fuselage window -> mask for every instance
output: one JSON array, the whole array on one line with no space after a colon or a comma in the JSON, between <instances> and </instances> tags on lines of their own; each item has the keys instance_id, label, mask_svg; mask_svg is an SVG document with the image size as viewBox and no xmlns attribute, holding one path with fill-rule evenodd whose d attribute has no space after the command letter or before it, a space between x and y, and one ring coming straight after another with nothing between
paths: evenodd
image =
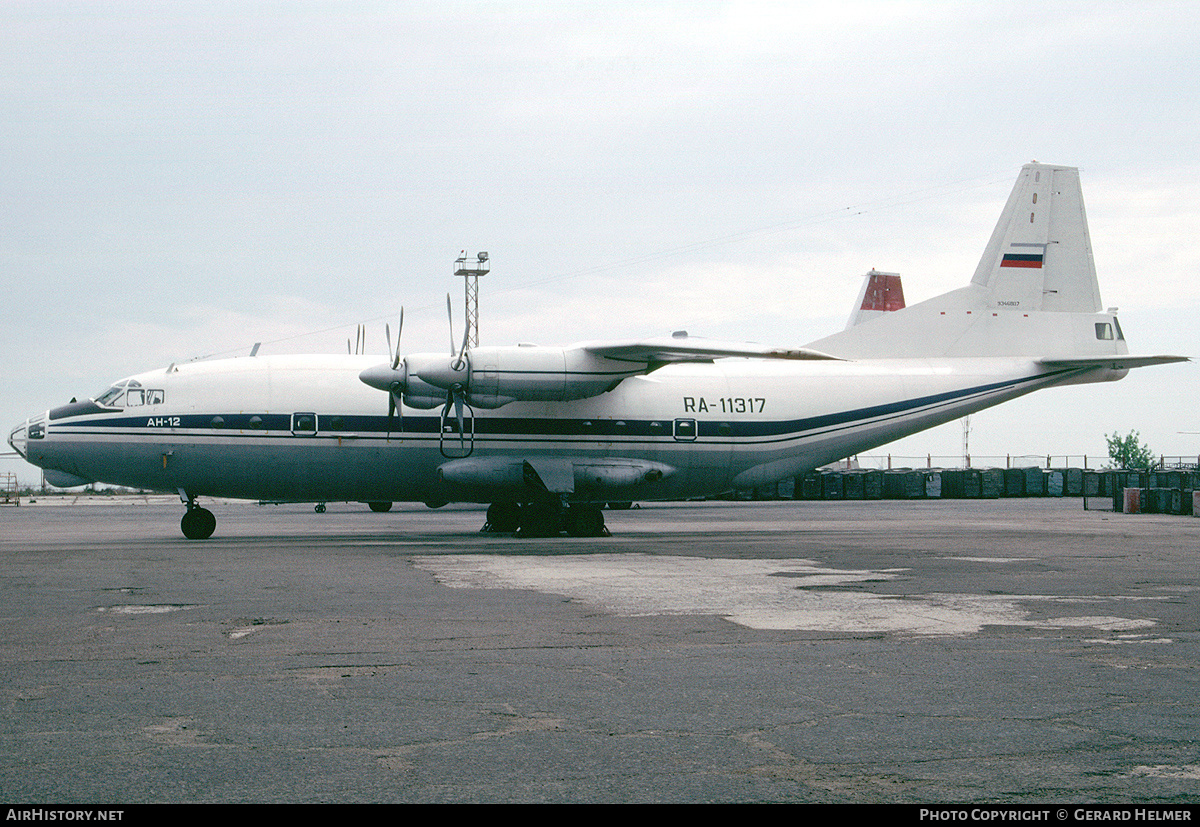
<instances>
[{"instance_id":1,"label":"fuselage window","mask_svg":"<svg viewBox=\"0 0 1200 827\"><path fill-rule=\"evenodd\" d=\"M1107 323L1096 323L1095 326L1096 334L1096 338L1100 340L1110 340L1114 339L1112 326Z\"/></svg>"},{"instance_id":2,"label":"fuselage window","mask_svg":"<svg viewBox=\"0 0 1200 827\"><path fill-rule=\"evenodd\" d=\"M163 403L165 398L164 391L160 389L150 389L145 391L145 404L150 405L159 404Z\"/></svg>"},{"instance_id":3,"label":"fuselage window","mask_svg":"<svg viewBox=\"0 0 1200 827\"><path fill-rule=\"evenodd\" d=\"M1123 333L1118 319L1114 315L1113 321L1116 331L1117 339L1123 341L1124 339Z\"/></svg>"},{"instance_id":4,"label":"fuselage window","mask_svg":"<svg viewBox=\"0 0 1200 827\"><path fill-rule=\"evenodd\" d=\"M144 403L144 391L132 388L126 393L125 407L141 407Z\"/></svg>"},{"instance_id":5,"label":"fuselage window","mask_svg":"<svg viewBox=\"0 0 1200 827\"><path fill-rule=\"evenodd\" d=\"M294 433L314 433L316 430L316 414L310 412L294 413L293 418L292 429Z\"/></svg>"}]
</instances>

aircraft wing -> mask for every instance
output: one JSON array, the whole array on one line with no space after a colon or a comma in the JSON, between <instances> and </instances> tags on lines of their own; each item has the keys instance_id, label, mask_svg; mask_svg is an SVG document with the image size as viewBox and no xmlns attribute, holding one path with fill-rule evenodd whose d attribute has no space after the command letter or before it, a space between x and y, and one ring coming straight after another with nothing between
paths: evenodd
<instances>
[{"instance_id":1,"label":"aircraft wing","mask_svg":"<svg viewBox=\"0 0 1200 827\"><path fill-rule=\"evenodd\" d=\"M683 337L626 341L584 342L575 346L593 354L615 360L661 364L688 362L709 362L717 358L736 357L793 360L840 360L839 358L819 351L803 348L781 348L749 343L741 343Z\"/></svg>"},{"instance_id":2,"label":"aircraft wing","mask_svg":"<svg viewBox=\"0 0 1200 827\"><path fill-rule=\"evenodd\" d=\"M1084 368L1093 367L1120 370L1149 366L1191 361L1189 357L1170 355L1138 356L1122 355L1111 355L1100 357L1044 358L1038 360L1038 363L1048 367L1065 368Z\"/></svg>"}]
</instances>

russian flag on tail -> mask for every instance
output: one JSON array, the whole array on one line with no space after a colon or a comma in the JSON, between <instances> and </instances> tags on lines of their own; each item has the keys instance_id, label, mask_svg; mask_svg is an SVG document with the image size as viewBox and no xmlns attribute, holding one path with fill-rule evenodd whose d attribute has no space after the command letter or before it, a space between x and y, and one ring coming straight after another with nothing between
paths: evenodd
<instances>
[{"instance_id":1,"label":"russian flag on tail","mask_svg":"<svg viewBox=\"0 0 1200 827\"><path fill-rule=\"evenodd\" d=\"M1017 253L1005 253L999 266L1004 267L1035 268L1039 269L1042 268L1044 255L1040 253L1035 254Z\"/></svg>"}]
</instances>

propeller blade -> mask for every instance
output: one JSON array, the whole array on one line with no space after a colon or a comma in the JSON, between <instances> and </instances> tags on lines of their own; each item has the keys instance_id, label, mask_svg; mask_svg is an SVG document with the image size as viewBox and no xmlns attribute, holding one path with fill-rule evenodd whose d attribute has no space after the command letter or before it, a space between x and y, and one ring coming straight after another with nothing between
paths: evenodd
<instances>
[{"instance_id":1,"label":"propeller blade","mask_svg":"<svg viewBox=\"0 0 1200 827\"><path fill-rule=\"evenodd\" d=\"M457 371L462 369L467 347L469 335L469 327L465 327L463 340L458 355L454 364L454 369Z\"/></svg>"},{"instance_id":2,"label":"propeller blade","mask_svg":"<svg viewBox=\"0 0 1200 827\"><path fill-rule=\"evenodd\" d=\"M393 418L399 411L399 431L403 432L404 428L403 423L403 415L401 394L402 392L401 383L397 381L391 384L388 389L389 395L388 426L388 438L393 430L392 426Z\"/></svg>"},{"instance_id":3,"label":"propeller blade","mask_svg":"<svg viewBox=\"0 0 1200 827\"><path fill-rule=\"evenodd\" d=\"M464 414L463 416L464 396L464 390L461 384L455 384L450 390L448 394L448 401L447 408L452 398L454 404L460 438L460 449L465 451Z\"/></svg>"},{"instance_id":4,"label":"propeller blade","mask_svg":"<svg viewBox=\"0 0 1200 827\"><path fill-rule=\"evenodd\" d=\"M451 300L449 294L447 294L447 310L450 330L452 366L455 371L461 370L463 366L463 359L466 352L470 329L468 326L464 330L464 335L462 343L457 352L455 350L453 328L453 320Z\"/></svg>"},{"instance_id":5,"label":"propeller blade","mask_svg":"<svg viewBox=\"0 0 1200 827\"><path fill-rule=\"evenodd\" d=\"M404 318L404 309L402 305L400 311L395 351L392 366L393 371L397 369L400 361L400 344ZM389 340L389 351L391 350L390 339Z\"/></svg>"}]
</instances>

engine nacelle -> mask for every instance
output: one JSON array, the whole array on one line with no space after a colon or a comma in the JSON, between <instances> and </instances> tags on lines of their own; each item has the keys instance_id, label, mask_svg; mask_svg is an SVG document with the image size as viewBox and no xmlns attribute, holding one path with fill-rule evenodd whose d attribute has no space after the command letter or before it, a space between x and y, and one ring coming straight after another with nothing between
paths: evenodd
<instances>
[{"instance_id":1,"label":"engine nacelle","mask_svg":"<svg viewBox=\"0 0 1200 827\"><path fill-rule=\"evenodd\" d=\"M407 382L402 397L404 404L412 408L426 410L441 407L447 403L447 394L446 390L410 378Z\"/></svg>"},{"instance_id":2,"label":"engine nacelle","mask_svg":"<svg viewBox=\"0 0 1200 827\"><path fill-rule=\"evenodd\" d=\"M614 388L621 380L647 371L645 363L613 360L580 348L515 346L511 347L482 347L469 350L465 356L458 358L444 354L412 354L405 359L410 384L415 379L426 385L449 390L460 387L470 405L486 409L497 408L515 401L566 401L596 396Z\"/></svg>"},{"instance_id":3,"label":"engine nacelle","mask_svg":"<svg viewBox=\"0 0 1200 827\"><path fill-rule=\"evenodd\" d=\"M655 491L659 483L675 473L675 467L663 463L615 457L607 458L560 456L491 456L459 459L445 463L438 468L438 477L445 482L484 498L500 495L520 496L540 492L575 495L601 500L611 497L634 498Z\"/></svg>"}]
</instances>

